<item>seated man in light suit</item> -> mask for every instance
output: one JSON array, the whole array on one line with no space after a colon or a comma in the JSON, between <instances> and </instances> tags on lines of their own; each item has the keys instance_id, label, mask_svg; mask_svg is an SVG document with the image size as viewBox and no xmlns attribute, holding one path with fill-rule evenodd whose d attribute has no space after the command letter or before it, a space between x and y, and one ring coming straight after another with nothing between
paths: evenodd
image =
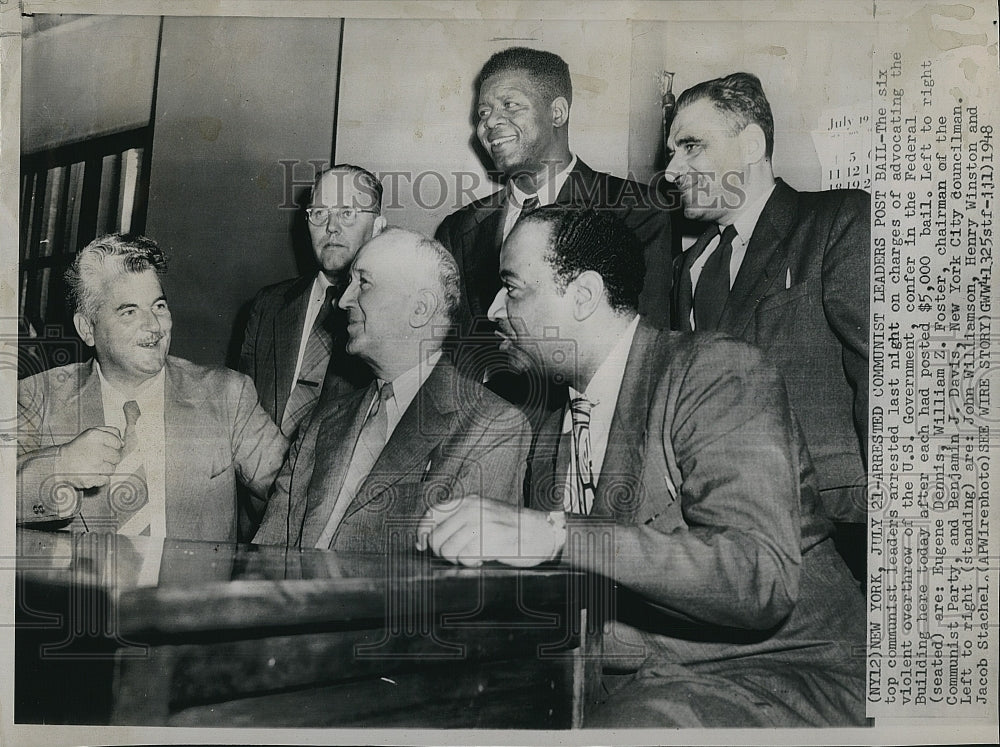
<instances>
[{"instance_id":1,"label":"seated man in light suit","mask_svg":"<svg viewBox=\"0 0 1000 747\"><path fill-rule=\"evenodd\" d=\"M517 361L565 378L570 388L570 405L550 419L538 436L529 465L529 509L468 497L459 506L431 507L418 530L418 543L455 562L473 564L492 559L523 567L558 558L569 565L602 574L617 584L611 610L597 610L615 620L605 638L605 673L616 672L619 689L584 721L589 726L782 726L857 725L864 722L865 612L862 595L833 547L830 522L823 516L807 451L790 414L783 385L775 368L753 346L717 335L657 331L636 314L643 267L641 245L621 222L607 214L552 207L527 215L503 245L500 274L504 284L489 312L498 320L506 348ZM621 686L628 669L635 675Z\"/></svg>"},{"instance_id":2,"label":"seated man in light suit","mask_svg":"<svg viewBox=\"0 0 1000 747\"><path fill-rule=\"evenodd\" d=\"M167 269L164 255L153 241L143 236L115 234L97 238L78 253L66 274L75 327L85 343L94 348L94 360L48 370L18 382L18 522L67 524L72 531L108 531L187 539L236 541L236 478L264 499L283 461L289 443L260 406L250 378L225 368L205 367L168 355L172 320L160 279Z\"/></svg>"},{"instance_id":3,"label":"seated man in light suit","mask_svg":"<svg viewBox=\"0 0 1000 747\"><path fill-rule=\"evenodd\" d=\"M350 282L338 304L348 312L348 352L365 360L378 377L368 388L330 401L324 397L294 442L254 542L295 547L385 552L392 521L416 523L430 504L458 495L480 495L517 505L521 500L525 460L530 437L528 424L521 413L477 383L461 377L442 351L442 344L456 318L460 302L459 277L453 258L438 242L409 231L391 227L363 246L351 267Z\"/></svg>"}]
</instances>

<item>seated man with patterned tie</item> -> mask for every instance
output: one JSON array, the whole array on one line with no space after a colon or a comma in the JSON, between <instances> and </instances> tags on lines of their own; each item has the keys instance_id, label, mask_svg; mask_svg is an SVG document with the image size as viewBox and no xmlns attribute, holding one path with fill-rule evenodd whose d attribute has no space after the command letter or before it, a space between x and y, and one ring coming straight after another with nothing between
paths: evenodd
<instances>
[{"instance_id":1,"label":"seated man with patterned tie","mask_svg":"<svg viewBox=\"0 0 1000 747\"><path fill-rule=\"evenodd\" d=\"M389 536L410 526L410 533L428 506L454 496L478 495L514 505L520 504L530 430L523 414L476 382L461 377L441 347L457 317L460 301L459 275L453 258L437 241L403 229L389 228L363 246L350 269L350 281L338 304L348 313L348 352L368 362L377 377L368 388L331 400L323 399L295 440L254 542L294 547L383 552L390 548Z\"/></svg>"},{"instance_id":2,"label":"seated man with patterned tie","mask_svg":"<svg viewBox=\"0 0 1000 747\"><path fill-rule=\"evenodd\" d=\"M555 559L614 581L610 607L593 611L610 619L605 638L604 663L610 699L587 716L586 726L756 726L859 725L865 720L864 599L830 540L832 526L822 513L809 457L790 413L781 378L756 348L729 338L655 330L636 311L642 275L642 249L632 232L614 216L552 206L528 215L502 246L500 268L503 285L489 312L502 329L503 345L519 365L535 367L569 383L571 402L541 429L529 460L528 509L472 497L456 505L430 508L418 531L418 543L454 562L474 565L490 559L524 567Z\"/></svg>"},{"instance_id":3,"label":"seated man with patterned tie","mask_svg":"<svg viewBox=\"0 0 1000 747\"><path fill-rule=\"evenodd\" d=\"M164 256L153 240L137 235L112 234L95 239L77 254L66 275L75 328L85 343L95 349L93 360L51 369L18 382L17 521L76 531L102 531L218 541L235 541L237 477L261 499L266 498L289 444L258 403L253 382L246 376L224 368L202 366L168 355L172 321L160 278L167 270Z\"/></svg>"}]
</instances>

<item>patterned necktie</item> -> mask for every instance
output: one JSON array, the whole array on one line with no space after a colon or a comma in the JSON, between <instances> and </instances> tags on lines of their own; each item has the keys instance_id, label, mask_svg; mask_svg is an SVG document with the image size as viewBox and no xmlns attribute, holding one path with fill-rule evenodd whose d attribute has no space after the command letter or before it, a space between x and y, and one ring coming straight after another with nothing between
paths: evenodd
<instances>
[{"instance_id":1,"label":"patterned necktie","mask_svg":"<svg viewBox=\"0 0 1000 747\"><path fill-rule=\"evenodd\" d=\"M717 327L730 290L730 262L732 254L732 242L737 233L735 226L729 225L724 230L719 244L704 264L694 292L694 307L695 329L700 330L713 330Z\"/></svg>"},{"instance_id":2,"label":"patterned necktie","mask_svg":"<svg viewBox=\"0 0 1000 747\"><path fill-rule=\"evenodd\" d=\"M590 443L590 421L593 404L583 396L571 399L570 405L576 461L576 468L571 490L568 495L565 510L573 513L588 514L592 506L596 489L593 473Z\"/></svg>"},{"instance_id":3,"label":"patterned necktie","mask_svg":"<svg viewBox=\"0 0 1000 747\"><path fill-rule=\"evenodd\" d=\"M320 395L333 345L333 336L328 324L337 295L337 288L331 285L327 287L324 301L316 317L305 348L298 378L286 403L280 426L283 434L291 439L299 425L311 411Z\"/></svg>"},{"instance_id":4,"label":"patterned necktie","mask_svg":"<svg viewBox=\"0 0 1000 747\"><path fill-rule=\"evenodd\" d=\"M315 544L317 548L328 549L347 510L354 499L360 486L370 473L387 442L387 402L394 396L391 382L386 382L381 387L372 402L365 421L359 433L345 477L330 516L323 530ZM308 512L305 523L309 523Z\"/></svg>"},{"instance_id":5,"label":"patterned necktie","mask_svg":"<svg viewBox=\"0 0 1000 747\"><path fill-rule=\"evenodd\" d=\"M150 513L153 508L149 505L145 466L143 462L136 425L141 413L137 401L131 400L124 403L123 407L126 423L123 439L122 457L115 475L110 479L108 496L111 508L118 522L118 531L123 534L136 535L149 535L152 523Z\"/></svg>"}]
</instances>

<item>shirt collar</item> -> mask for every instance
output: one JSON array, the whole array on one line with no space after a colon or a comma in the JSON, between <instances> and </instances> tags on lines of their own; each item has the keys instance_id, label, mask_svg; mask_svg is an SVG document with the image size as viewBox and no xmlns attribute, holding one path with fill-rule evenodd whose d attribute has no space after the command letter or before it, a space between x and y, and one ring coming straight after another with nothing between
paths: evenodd
<instances>
[{"instance_id":1,"label":"shirt collar","mask_svg":"<svg viewBox=\"0 0 1000 747\"><path fill-rule=\"evenodd\" d=\"M404 412L415 397L417 392L424 383L442 356L442 350L437 350L423 361L395 378L392 382L392 395L400 412ZM378 382L380 390L386 382L379 378Z\"/></svg>"},{"instance_id":2,"label":"shirt collar","mask_svg":"<svg viewBox=\"0 0 1000 747\"><path fill-rule=\"evenodd\" d=\"M541 185L537 195L540 206L549 205L554 203L571 171L576 167L578 159L574 153L571 160L566 167L558 172L552 179ZM512 180L508 182L509 193L519 208L531 194L523 191Z\"/></svg>"},{"instance_id":3,"label":"shirt collar","mask_svg":"<svg viewBox=\"0 0 1000 747\"><path fill-rule=\"evenodd\" d=\"M135 400L139 405L141 411L145 411L163 402L165 375L165 365L159 372L139 386L133 396L127 396L118 389L104 377L99 361L95 358L94 367L98 374L101 386L102 396L106 401L114 402L119 406L123 406L125 402Z\"/></svg>"},{"instance_id":4,"label":"shirt collar","mask_svg":"<svg viewBox=\"0 0 1000 747\"><path fill-rule=\"evenodd\" d=\"M773 186L757 199L749 203L738 212L732 223L742 241L748 242L753 233L760 216L776 185L771 185Z\"/></svg>"},{"instance_id":5,"label":"shirt collar","mask_svg":"<svg viewBox=\"0 0 1000 747\"><path fill-rule=\"evenodd\" d=\"M640 317L636 315L595 373L588 384L586 390L583 394L570 387L571 397L585 396L595 406L604 403L610 403L610 412L615 407L623 378L628 356Z\"/></svg>"}]
</instances>

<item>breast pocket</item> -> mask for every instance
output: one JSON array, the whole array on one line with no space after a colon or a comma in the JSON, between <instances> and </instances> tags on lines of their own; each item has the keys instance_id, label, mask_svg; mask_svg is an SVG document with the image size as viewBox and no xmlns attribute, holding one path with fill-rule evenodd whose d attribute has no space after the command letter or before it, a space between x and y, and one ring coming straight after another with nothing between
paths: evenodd
<instances>
[{"instance_id":1,"label":"breast pocket","mask_svg":"<svg viewBox=\"0 0 1000 747\"><path fill-rule=\"evenodd\" d=\"M813 317L823 317L820 279L816 278L798 284L766 297L759 302L755 310L754 318L755 343L767 348L772 341L792 338L800 340L807 335L815 322Z\"/></svg>"}]
</instances>

